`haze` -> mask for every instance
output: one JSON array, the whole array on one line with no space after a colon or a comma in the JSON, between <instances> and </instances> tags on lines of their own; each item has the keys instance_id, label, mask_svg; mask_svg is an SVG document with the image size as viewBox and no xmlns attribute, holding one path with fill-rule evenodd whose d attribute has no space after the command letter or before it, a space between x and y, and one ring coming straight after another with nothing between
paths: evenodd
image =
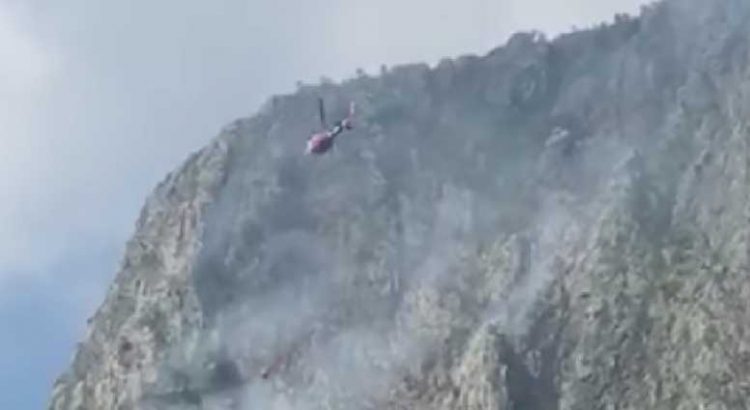
<instances>
[{"instance_id":1,"label":"haze","mask_svg":"<svg viewBox=\"0 0 750 410\"><path fill-rule=\"evenodd\" d=\"M0 208L5 227L0 233L0 315L7 324L0 345L0 408L37 409L45 405L53 380L67 364L75 343L83 337L84 323L102 299L142 203L151 188L192 151L197 150L231 120L252 114L269 95L293 90L296 81L315 82L323 75L337 80L353 75L358 67L375 74L380 65L422 61L434 63L441 58L470 53L482 54L501 44L514 31L539 28L551 35L608 20L617 12L636 12L642 1L632 0L469 0L461 2L443 0L377 1L318 0L286 4L269 0L208 2L188 0L110 2L100 1L0 0L0 189L7 194Z\"/></svg>"}]
</instances>

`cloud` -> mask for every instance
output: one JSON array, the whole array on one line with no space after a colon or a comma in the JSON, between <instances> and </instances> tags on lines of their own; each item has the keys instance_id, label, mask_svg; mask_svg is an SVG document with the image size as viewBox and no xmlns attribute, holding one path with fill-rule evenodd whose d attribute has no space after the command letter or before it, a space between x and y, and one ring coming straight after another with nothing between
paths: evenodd
<instances>
[{"instance_id":1,"label":"cloud","mask_svg":"<svg viewBox=\"0 0 750 410\"><path fill-rule=\"evenodd\" d=\"M0 191L4 192L4 199L0 204L0 217L4 224L3 231L0 235L0 256L4 264L0 268L0 284L7 271L21 267L33 252L30 245L34 223L26 212L39 199L38 195L43 188L36 174L28 171L44 163L43 151L33 134L37 123L43 120L35 116L35 110L43 101L58 65L56 55L37 40L19 24L13 10L0 4L0 62L0 113Z\"/></svg>"},{"instance_id":2,"label":"cloud","mask_svg":"<svg viewBox=\"0 0 750 410\"><path fill-rule=\"evenodd\" d=\"M11 12L0 5L0 60L4 62L0 67L0 91L4 94L11 93L15 95L35 90L43 87L45 81L53 67L53 63L50 52L39 44L17 24Z\"/></svg>"}]
</instances>

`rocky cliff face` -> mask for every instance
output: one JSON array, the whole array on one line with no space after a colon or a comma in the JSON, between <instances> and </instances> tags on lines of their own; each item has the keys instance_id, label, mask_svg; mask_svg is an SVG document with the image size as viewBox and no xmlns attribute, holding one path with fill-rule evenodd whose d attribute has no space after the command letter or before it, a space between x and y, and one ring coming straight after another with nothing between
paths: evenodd
<instances>
[{"instance_id":1,"label":"rocky cliff face","mask_svg":"<svg viewBox=\"0 0 750 410\"><path fill-rule=\"evenodd\" d=\"M739 0L673 0L649 6L638 19L618 17L614 24L547 40L535 34L520 34L486 56L445 60L433 68L420 65L393 68L377 77L364 76L336 85L305 86L293 95L273 98L257 116L236 122L160 184L145 206L116 279L67 372L54 387L50 409L743 409L750 406L750 288L748 277L750 114L750 3ZM343 137L332 155L318 159L301 156L305 136L315 127L315 100L319 94L342 113L349 99L359 103L357 130Z\"/></svg>"}]
</instances>

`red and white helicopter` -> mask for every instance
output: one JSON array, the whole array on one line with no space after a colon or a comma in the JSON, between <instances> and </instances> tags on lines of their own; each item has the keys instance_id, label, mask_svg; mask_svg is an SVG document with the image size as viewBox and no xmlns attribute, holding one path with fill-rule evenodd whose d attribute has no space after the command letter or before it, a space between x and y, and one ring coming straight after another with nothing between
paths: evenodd
<instances>
[{"instance_id":1,"label":"red and white helicopter","mask_svg":"<svg viewBox=\"0 0 750 410\"><path fill-rule=\"evenodd\" d=\"M351 130L353 127L353 119L355 108L354 102L350 103L348 116L334 124L334 126L329 128L326 121L324 104L322 98L319 98L319 114L321 123L322 131L317 132L310 136L307 142L305 153L307 155L315 154L318 155L324 154L332 148L336 137L346 130Z\"/></svg>"}]
</instances>

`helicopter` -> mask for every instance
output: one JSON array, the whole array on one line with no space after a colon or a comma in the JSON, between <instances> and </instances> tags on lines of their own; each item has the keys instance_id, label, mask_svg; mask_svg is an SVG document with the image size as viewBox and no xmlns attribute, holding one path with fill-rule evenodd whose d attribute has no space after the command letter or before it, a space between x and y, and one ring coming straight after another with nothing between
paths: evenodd
<instances>
[{"instance_id":1,"label":"helicopter","mask_svg":"<svg viewBox=\"0 0 750 410\"><path fill-rule=\"evenodd\" d=\"M322 155L329 151L333 146L337 136L347 130L353 129L353 118L355 111L355 103L350 101L349 110L347 117L337 122L330 128L327 124L324 103L322 98L318 98L319 118L322 131L315 132L308 138L305 150L305 155Z\"/></svg>"}]
</instances>

